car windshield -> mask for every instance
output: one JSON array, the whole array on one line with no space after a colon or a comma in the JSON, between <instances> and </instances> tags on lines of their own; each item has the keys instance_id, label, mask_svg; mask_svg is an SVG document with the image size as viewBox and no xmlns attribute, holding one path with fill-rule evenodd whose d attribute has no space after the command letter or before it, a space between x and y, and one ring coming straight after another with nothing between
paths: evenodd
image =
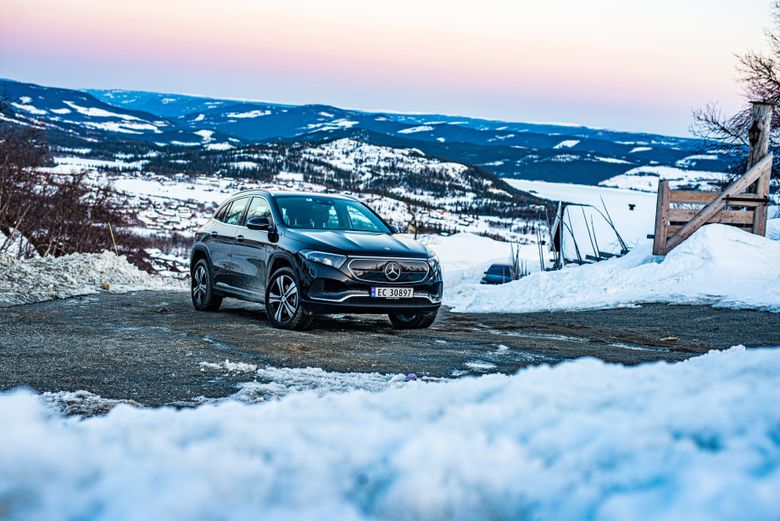
<instances>
[{"instance_id":1,"label":"car windshield","mask_svg":"<svg viewBox=\"0 0 780 521\"><path fill-rule=\"evenodd\" d=\"M358 201L324 196L278 196L276 201L284 222L288 226L292 228L359 231L381 233L389 233L390 231L380 218L364 205Z\"/></svg>"}]
</instances>

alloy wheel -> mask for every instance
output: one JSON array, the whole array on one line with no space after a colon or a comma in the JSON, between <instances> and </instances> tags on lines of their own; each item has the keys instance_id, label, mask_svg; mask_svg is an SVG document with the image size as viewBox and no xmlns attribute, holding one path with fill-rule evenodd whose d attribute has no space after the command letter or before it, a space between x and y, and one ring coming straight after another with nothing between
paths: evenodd
<instances>
[{"instance_id":1,"label":"alloy wheel","mask_svg":"<svg viewBox=\"0 0 780 521\"><path fill-rule=\"evenodd\" d=\"M269 310L275 321L281 323L291 320L295 315L298 309L299 297L297 286L293 278L287 275L282 275L273 280L268 297L268 303L271 309Z\"/></svg>"},{"instance_id":2,"label":"alloy wheel","mask_svg":"<svg viewBox=\"0 0 780 521\"><path fill-rule=\"evenodd\" d=\"M205 267L200 264L196 269L192 279L192 294L198 306L202 306L206 297L208 280L208 276Z\"/></svg>"}]
</instances>

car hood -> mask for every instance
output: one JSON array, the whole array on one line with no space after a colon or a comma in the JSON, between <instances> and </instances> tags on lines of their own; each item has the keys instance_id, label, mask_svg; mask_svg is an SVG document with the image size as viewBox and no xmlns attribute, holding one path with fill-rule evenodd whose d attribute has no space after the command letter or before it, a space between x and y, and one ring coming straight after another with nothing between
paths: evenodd
<instances>
[{"instance_id":1,"label":"car hood","mask_svg":"<svg viewBox=\"0 0 780 521\"><path fill-rule=\"evenodd\" d=\"M324 230L300 230L287 228L285 232L285 236L298 242L302 243L302 248L349 255L370 255L400 257L414 257L425 258L430 255L426 247L415 240L396 235L344 231Z\"/></svg>"}]
</instances>

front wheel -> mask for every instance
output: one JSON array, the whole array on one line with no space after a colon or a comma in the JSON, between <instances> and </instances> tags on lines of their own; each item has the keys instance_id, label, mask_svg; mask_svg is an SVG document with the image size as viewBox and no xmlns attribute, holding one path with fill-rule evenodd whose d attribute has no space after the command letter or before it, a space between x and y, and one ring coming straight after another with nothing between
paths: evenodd
<instances>
[{"instance_id":1,"label":"front wheel","mask_svg":"<svg viewBox=\"0 0 780 521\"><path fill-rule=\"evenodd\" d=\"M273 326L281 329L302 330L306 329L310 326L313 319L312 314L305 309L301 301L298 280L293 270L285 267L275 272L270 279L266 293L265 305L268 318Z\"/></svg>"},{"instance_id":2,"label":"front wheel","mask_svg":"<svg viewBox=\"0 0 780 521\"><path fill-rule=\"evenodd\" d=\"M438 310L426 312L412 312L390 313L388 316L393 325L397 329L420 329L430 327L434 322L438 314Z\"/></svg>"}]
</instances>

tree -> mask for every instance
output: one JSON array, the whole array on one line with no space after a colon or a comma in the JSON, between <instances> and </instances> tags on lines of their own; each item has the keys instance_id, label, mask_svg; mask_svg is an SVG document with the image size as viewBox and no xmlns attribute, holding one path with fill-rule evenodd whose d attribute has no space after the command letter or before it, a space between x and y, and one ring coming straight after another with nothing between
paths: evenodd
<instances>
[{"instance_id":1,"label":"tree","mask_svg":"<svg viewBox=\"0 0 780 521\"><path fill-rule=\"evenodd\" d=\"M780 109L780 52L780 0L774 0L772 6L772 26L765 33L769 46L769 51L765 53L750 51L737 56L738 61L737 70L744 97L749 101L760 101L772 103ZM693 134L706 140L716 142L719 148L730 147L735 151L745 153L749 145L748 132L752 123L751 107L746 106L735 114L726 116L715 103L711 103L693 112L693 123L690 130ZM774 110L772 118L770 140L770 150L774 151L776 164L772 171L774 176L778 175L778 163L780 156L776 151L780 146L780 110Z\"/></svg>"},{"instance_id":2,"label":"tree","mask_svg":"<svg viewBox=\"0 0 780 521\"><path fill-rule=\"evenodd\" d=\"M0 122L0 230L5 236L0 235L0 251L6 250L14 243L19 247L12 253L18 256L43 255L62 255L72 253L99 252L106 249L128 254L138 253L140 246L139 239L125 230L130 223L127 216L117 204L110 186L91 183L85 174L64 175L47 172L45 167L49 158L49 150L44 131L33 126L19 126ZM9 104L0 102L0 112L12 117Z\"/></svg>"}]
</instances>

